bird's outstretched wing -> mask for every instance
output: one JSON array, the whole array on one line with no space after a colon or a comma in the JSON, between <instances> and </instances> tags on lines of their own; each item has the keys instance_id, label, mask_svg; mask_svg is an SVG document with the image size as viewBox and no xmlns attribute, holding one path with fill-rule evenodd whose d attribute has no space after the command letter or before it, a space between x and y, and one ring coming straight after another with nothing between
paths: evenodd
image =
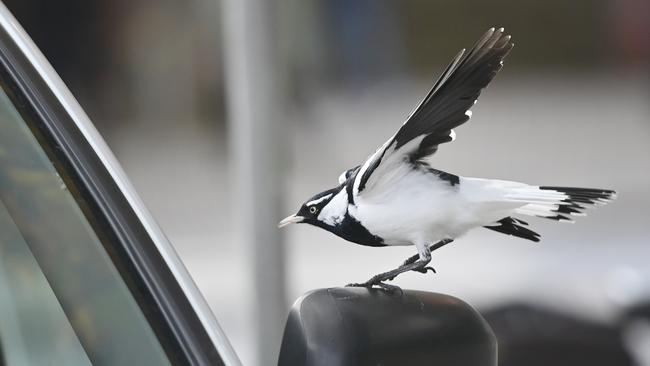
<instances>
[{"instance_id":1,"label":"bird's outstretched wing","mask_svg":"<svg viewBox=\"0 0 650 366\"><path fill-rule=\"evenodd\" d=\"M360 169L354 172L353 193L359 194L373 186L382 176L407 163L416 164L426 157L436 152L439 144L451 141L456 137L453 129L471 118L470 108L475 104L482 89L486 87L503 65L503 60L513 47L510 36L505 34L503 28L496 30L492 28L485 33L469 52L461 51L452 61L425 97L409 116L401 128L367 159Z\"/></svg>"}]
</instances>

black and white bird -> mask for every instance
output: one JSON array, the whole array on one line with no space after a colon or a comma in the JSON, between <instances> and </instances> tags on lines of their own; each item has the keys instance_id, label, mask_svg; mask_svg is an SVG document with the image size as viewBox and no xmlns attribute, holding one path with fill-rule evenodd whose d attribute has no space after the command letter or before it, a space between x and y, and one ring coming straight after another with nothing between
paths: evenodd
<instances>
[{"instance_id":1,"label":"black and white bird","mask_svg":"<svg viewBox=\"0 0 650 366\"><path fill-rule=\"evenodd\" d=\"M583 215L586 208L607 202L615 197L615 191L602 189L538 186L510 181L462 177L433 168L425 159L434 154L440 144L455 140L454 129L469 120L472 115L471 109L484 89L503 66L503 60L513 47L511 36L504 33L504 29L491 29L485 33L469 52L462 51L454 58L426 96L408 117L403 125L361 165L341 173L336 187L317 194L304 203L297 213L282 220L278 226L283 227L292 223L307 223L329 231L348 241L367 246L395 246L414 245L419 252L395 269L375 276L365 283L351 285L370 287L376 285L388 288L395 287L383 283L406 271L428 272L432 251L452 241L472 229L481 227L536 242L540 240L540 235L526 227L527 223L518 218L524 216L540 217L559 221L572 221L572 216Z\"/></svg>"}]
</instances>

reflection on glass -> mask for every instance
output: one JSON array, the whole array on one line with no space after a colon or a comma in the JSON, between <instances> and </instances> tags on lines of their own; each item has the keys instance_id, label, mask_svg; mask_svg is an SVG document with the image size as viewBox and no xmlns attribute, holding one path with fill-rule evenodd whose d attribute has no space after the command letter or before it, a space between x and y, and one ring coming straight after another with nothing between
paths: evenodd
<instances>
[{"instance_id":1,"label":"reflection on glass","mask_svg":"<svg viewBox=\"0 0 650 366\"><path fill-rule=\"evenodd\" d=\"M75 335L46 279L6 209L0 201L0 341L4 355L4 363L0 360L0 365L45 365L49 364L78 366L91 364L78 339Z\"/></svg>"},{"instance_id":2,"label":"reflection on glass","mask_svg":"<svg viewBox=\"0 0 650 366\"><path fill-rule=\"evenodd\" d=\"M100 241L39 144L4 91L0 89L0 355L4 355L4 364L12 365L170 365L169 361L145 317L105 250Z\"/></svg>"}]
</instances>

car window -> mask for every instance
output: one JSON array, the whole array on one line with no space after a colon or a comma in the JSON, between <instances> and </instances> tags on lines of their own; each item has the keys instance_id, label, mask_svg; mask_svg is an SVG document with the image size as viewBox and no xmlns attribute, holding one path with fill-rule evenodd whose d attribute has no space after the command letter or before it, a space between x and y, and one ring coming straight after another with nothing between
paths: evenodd
<instances>
[{"instance_id":1,"label":"car window","mask_svg":"<svg viewBox=\"0 0 650 366\"><path fill-rule=\"evenodd\" d=\"M36 365L50 363L72 365L92 365L74 332L44 275L3 203L0 201L0 345L4 355L0 365Z\"/></svg>"},{"instance_id":2,"label":"car window","mask_svg":"<svg viewBox=\"0 0 650 366\"><path fill-rule=\"evenodd\" d=\"M155 334L101 241L87 220L81 208L68 190L71 186L61 179L36 138L15 107L4 89L0 89L0 355L5 359L0 364L15 365L171 365Z\"/></svg>"}]
</instances>

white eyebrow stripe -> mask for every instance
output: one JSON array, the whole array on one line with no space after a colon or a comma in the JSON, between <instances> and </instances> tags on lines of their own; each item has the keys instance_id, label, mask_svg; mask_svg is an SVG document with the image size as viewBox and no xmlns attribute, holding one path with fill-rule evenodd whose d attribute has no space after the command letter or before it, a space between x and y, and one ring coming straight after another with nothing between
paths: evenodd
<instances>
[{"instance_id":1,"label":"white eyebrow stripe","mask_svg":"<svg viewBox=\"0 0 650 366\"><path fill-rule=\"evenodd\" d=\"M315 205L325 200L330 198L333 194L331 193L320 198L310 201L305 204L308 206Z\"/></svg>"}]
</instances>

